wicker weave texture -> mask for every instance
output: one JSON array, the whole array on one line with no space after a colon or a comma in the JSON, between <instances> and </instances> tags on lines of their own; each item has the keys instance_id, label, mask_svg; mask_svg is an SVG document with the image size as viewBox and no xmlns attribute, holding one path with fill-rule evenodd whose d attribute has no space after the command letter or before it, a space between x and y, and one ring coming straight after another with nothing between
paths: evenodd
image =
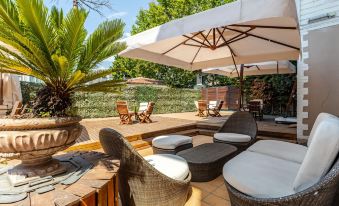
<instances>
[{"instance_id":1,"label":"wicker weave texture","mask_svg":"<svg viewBox=\"0 0 339 206\"><path fill-rule=\"evenodd\" d=\"M238 147L238 152L240 152L246 149L256 141L257 131L258 131L257 124L255 120L252 115L248 112L240 111L233 113L218 131L218 133L235 133L248 135L251 137L251 141L249 142L244 143L240 143L221 141L214 138L213 139L214 142L219 143L224 143L234 145Z\"/></svg>"},{"instance_id":2,"label":"wicker weave texture","mask_svg":"<svg viewBox=\"0 0 339 206\"><path fill-rule=\"evenodd\" d=\"M114 130L105 128L101 130L99 134L101 143L105 153L112 155L120 159L119 180L119 192L122 203L123 206L180 206L185 204L190 188L191 174L183 181L179 181L169 178L158 171L151 165L139 154L132 147L121 134Z\"/></svg>"},{"instance_id":3,"label":"wicker weave texture","mask_svg":"<svg viewBox=\"0 0 339 206\"><path fill-rule=\"evenodd\" d=\"M209 143L203 144L198 146L178 153L178 155L186 159L189 165L189 168L192 174L192 181L197 182L205 182L210 181L218 177L221 173L222 169L224 165L228 160L234 156L233 154L237 151L237 148L231 145L218 143Z\"/></svg>"}]
</instances>

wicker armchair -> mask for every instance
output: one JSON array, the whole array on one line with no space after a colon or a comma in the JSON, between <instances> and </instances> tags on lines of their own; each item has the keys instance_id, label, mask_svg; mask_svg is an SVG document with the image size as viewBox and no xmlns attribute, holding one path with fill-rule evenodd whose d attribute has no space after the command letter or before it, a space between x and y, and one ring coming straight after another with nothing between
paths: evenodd
<instances>
[{"instance_id":1,"label":"wicker armchair","mask_svg":"<svg viewBox=\"0 0 339 206\"><path fill-rule=\"evenodd\" d=\"M232 206L338 206L339 204L338 197L336 202L334 202L334 197L339 195L338 191L339 185L339 159L337 158L336 162L331 169L318 183L311 187L305 190L289 196L278 198L273 198L269 199L252 197L242 193L230 185L225 181L226 186L228 191Z\"/></svg>"},{"instance_id":2,"label":"wicker armchair","mask_svg":"<svg viewBox=\"0 0 339 206\"><path fill-rule=\"evenodd\" d=\"M237 147L238 148L238 152L240 152L246 149L256 141L257 131L258 131L256 122L252 115L248 112L240 111L233 113L223 125L217 132L218 133L233 133L249 135L251 138L251 140L247 142L234 142L222 141L215 138L212 140L216 143L225 143L233 145Z\"/></svg>"},{"instance_id":3,"label":"wicker armchair","mask_svg":"<svg viewBox=\"0 0 339 206\"><path fill-rule=\"evenodd\" d=\"M191 176L190 174L184 181L179 181L172 179L161 173L151 165L139 154L132 147L124 138L121 134L112 129L106 129L101 130L99 135L101 143L105 153L112 155L120 159L119 180L119 192L122 203L122 205L131 206L157 206L184 205L187 199L189 193Z\"/></svg>"}]
</instances>

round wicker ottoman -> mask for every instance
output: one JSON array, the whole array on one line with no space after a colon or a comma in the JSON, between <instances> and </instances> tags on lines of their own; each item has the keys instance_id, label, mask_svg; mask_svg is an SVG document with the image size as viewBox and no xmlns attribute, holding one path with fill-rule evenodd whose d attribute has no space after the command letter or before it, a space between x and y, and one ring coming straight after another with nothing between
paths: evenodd
<instances>
[{"instance_id":1,"label":"round wicker ottoman","mask_svg":"<svg viewBox=\"0 0 339 206\"><path fill-rule=\"evenodd\" d=\"M208 144L203 144L193 148L182 151L176 154L182 157L188 162L189 168L192 174L192 182L205 182L213 180L221 174L224 164L236 154L237 148L231 145L220 143L206 143Z\"/></svg>"},{"instance_id":2,"label":"round wicker ottoman","mask_svg":"<svg viewBox=\"0 0 339 206\"><path fill-rule=\"evenodd\" d=\"M188 149L193 147L192 141L192 137L183 135L162 135L164 136L159 136L153 139L152 142L153 153L156 154L175 154L183 150Z\"/></svg>"}]
</instances>

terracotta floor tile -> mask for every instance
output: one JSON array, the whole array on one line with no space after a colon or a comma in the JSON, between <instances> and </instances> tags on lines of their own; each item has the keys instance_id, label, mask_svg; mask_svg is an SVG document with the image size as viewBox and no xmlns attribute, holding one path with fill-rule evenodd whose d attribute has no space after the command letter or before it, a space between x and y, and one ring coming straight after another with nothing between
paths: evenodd
<instances>
[{"instance_id":1,"label":"terracotta floor tile","mask_svg":"<svg viewBox=\"0 0 339 206\"><path fill-rule=\"evenodd\" d=\"M231 204L228 200L224 199L212 194L208 195L205 199L204 197L203 201L212 206L231 206Z\"/></svg>"},{"instance_id":2,"label":"terracotta floor tile","mask_svg":"<svg viewBox=\"0 0 339 206\"><path fill-rule=\"evenodd\" d=\"M223 187L220 187L216 190L213 192L213 194L224 199L229 200L229 195L227 190L225 186L221 186Z\"/></svg>"},{"instance_id":3,"label":"terracotta floor tile","mask_svg":"<svg viewBox=\"0 0 339 206\"><path fill-rule=\"evenodd\" d=\"M191 182L191 185L198 188L203 190L209 193L214 192L218 187L212 185L207 183L207 182L202 183L200 182Z\"/></svg>"},{"instance_id":4,"label":"terracotta floor tile","mask_svg":"<svg viewBox=\"0 0 339 206\"><path fill-rule=\"evenodd\" d=\"M220 186L224 185L224 179L222 175L220 175L220 176L213 180L209 182L206 182L206 184L208 184L212 185L216 187L220 187Z\"/></svg>"}]
</instances>

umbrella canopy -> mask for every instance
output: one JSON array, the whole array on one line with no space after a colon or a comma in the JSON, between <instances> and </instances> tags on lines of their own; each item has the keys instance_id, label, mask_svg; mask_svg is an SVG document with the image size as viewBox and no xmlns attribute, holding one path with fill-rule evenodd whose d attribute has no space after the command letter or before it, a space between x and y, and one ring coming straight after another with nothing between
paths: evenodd
<instances>
[{"instance_id":1,"label":"umbrella canopy","mask_svg":"<svg viewBox=\"0 0 339 206\"><path fill-rule=\"evenodd\" d=\"M221 67L236 64L245 64L255 62L259 62L277 60L295 60L299 58L300 39L298 27L297 13L294 0L240 0L228 4L196 14L172 21L162 25L127 38L123 40L127 43L128 48L120 53L121 56L145 60L170 66L173 66L189 70L196 70L214 67Z\"/></svg>"},{"instance_id":2,"label":"umbrella canopy","mask_svg":"<svg viewBox=\"0 0 339 206\"><path fill-rule=\"evenodd\" d=\"M2 80L2 84L0 84L0 94L0 99L2 99L2 105L7 105L9 109L10 108L13 106L16 101L22 101L22 97L20 84L19 77L16 75L9 74L5 73L0 73L1 75L0 83L1 83Z\"/></svg>"},{"instance_id":3,"label":"umbrella canopy","mask_svg":"<svg viewBox=\"0 0 339 206\"><path fill-rule=\"evenodd\" d=\"M243 76L265 75L274 74L289 74L296 73L296 68L291 62L287 61L271 61L269 62L265 62L249 64L245 64L244 67ZM238 71L240 71L241 67L241 65L237 65L237 69L233 66L222 67L218 68L213 68L203 69L202 72L205 73L214 74L231 77L239 77L239 75Z\"/></svg>"}]
</instances>

